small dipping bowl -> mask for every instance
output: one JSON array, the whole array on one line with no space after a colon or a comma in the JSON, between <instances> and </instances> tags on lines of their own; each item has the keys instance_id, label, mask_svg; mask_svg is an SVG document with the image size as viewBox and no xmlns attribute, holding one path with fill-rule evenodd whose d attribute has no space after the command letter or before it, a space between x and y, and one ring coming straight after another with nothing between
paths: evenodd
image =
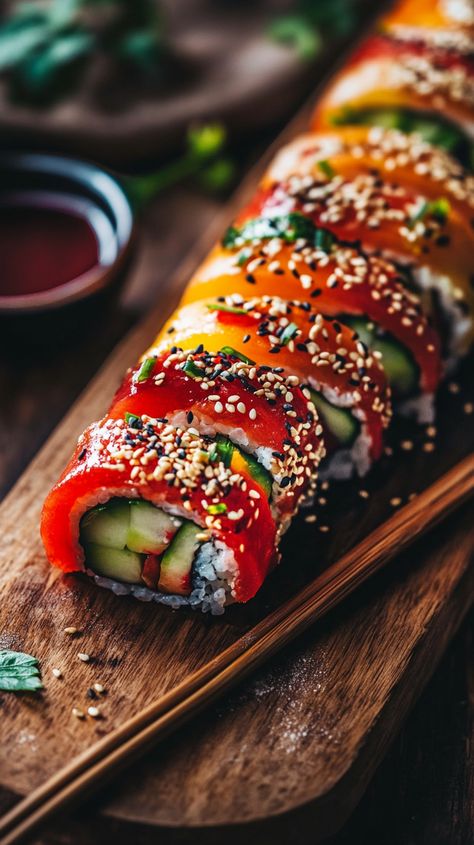
<instances>
[{"instance_id":1,"label":"small dipping bowl","mask_svg":"<svg viewBox=\"0 0 474 845\"><path fill-rule=\"evenodd\" d=\"M130 254L133 231L133 214L130 202L120 182L105 170L93 164L60 156L35 153L2 152L0 156L0 323L2 335L28 334L31 340L42 337L51 329L60 335L75 328L94 302L93 308L106 301L123 279Z\"/></svg>"}]
</instances>

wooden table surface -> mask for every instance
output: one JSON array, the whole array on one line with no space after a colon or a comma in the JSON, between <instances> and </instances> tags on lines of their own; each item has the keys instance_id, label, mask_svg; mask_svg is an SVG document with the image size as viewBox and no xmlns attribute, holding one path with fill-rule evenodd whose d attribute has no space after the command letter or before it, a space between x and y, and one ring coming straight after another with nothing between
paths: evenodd
<instances>
[{"instance_id":1,"label":"wooden table surface","mask_svg":"<svg viewBox=\"0 0 474 845\"><path fill-rule=\"evenodd\" d=\"M474 829L474 770L472 756L474 745L472 706L474 687L472 652L473 615L458 634L399 737L379 769L358 809L331 845L425 845L465 845L472 840ZM97 369L116 341L154 299L159 289L165 286L173 269L219 208L221 200L208 197L189 187L179 187L160 197L151 205L143 219L136 266L130 272L119 306L111 310L104 321L89 326L88 331L66 345L49 350L2 350L0 364L0 494L6 492ZM118 845L132 841L144 845L156 841L156 833L145 828L99 818L90 806L87 812L72 816L38 841L43 845L97 845L112 835ZM311 844L313 835L309 828L291 841ZM276 823L271 843L283 843ZM218 842L210 830L205 843ZM260 136L254 145L259 149L266 139ZM181 841L178 833L167 841ZM11 436L13 420L15 425L15 437Z\"/></svg>"}]
</instances>

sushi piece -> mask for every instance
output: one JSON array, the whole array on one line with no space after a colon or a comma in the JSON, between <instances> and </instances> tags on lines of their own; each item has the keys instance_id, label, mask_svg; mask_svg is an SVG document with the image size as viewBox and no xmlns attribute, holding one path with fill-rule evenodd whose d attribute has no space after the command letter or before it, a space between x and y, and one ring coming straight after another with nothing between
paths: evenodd
<instances>
[{"instance_id":1,"label":"sushi piece","mask_svg":"<svg viewBox=\"0 0 474 845\"><path fill-rule=\"evenodd\" d=\"M474 139L474 61L471 55L440 47L425 40L404 40L396 37L396 33L382 32L368 37L355 52L350 61L337 76L319 103L312 122L312 128L317 130L349 125L370 125L399 129L407 133L417 133L425 140L447 150L469 169L474 167L473 143Z\"/></svg>"},{"instance_id":2,"label":"sushi piece","mask_svg":"<svg viewBox=\"0 0 474 845\"><path fill-rule=\"evenodd\" d=\"M362 476L382 453L384 428L388 425L391 411L390 396L383 371L377 359L355 335L353 330L335 321L326 319L311 307L310 302L291 301L277 297L255 297L247 300L233 293L228 299L200 300L183 307L171 319L158 339L157 351L168 346L170 336L180 349L189 350L202 347L203 343L210 352L224 351L230 356L251 366L258 360L269 374L277 372L293 378L310 389L307 394L320 414L325 446L329 457L324 473L346 479L354 469Z\"/></svg>"},{"instance_id":3,"label":"sushi piece","mask_svg":"<svg viewBox=\"0 0 474 845\"><path fill-rule=\"evenodd\" d=\"M244 602L254 596L278 558L277 545L278 533L268 500L261 486L247 473L236 472L216 455L214 441L189 430L179 428L146 415L124 419L107 418L91 426L80 439L74 455L44 504L41 528L43 541L49 561L66 572L87 572L97 583L121 595L130 593L142 600L159 602L174 608L186 606L218 614L232 601Z\"/></svg>"},{"instance_id":4,"label":"sushi piece","mask_svg":"<svg viewBox=\"0 0 474 845\"><path fill-rule=\"evenodd\" d=\"M280 217L278 224L284 232L284 237L272 227L272 220L265 221L261 218L249 218L248 230L232 226L224 240L230 247L218 247L198 271L185 293L184 302L216 297L220 292L231 297L247 297L250 292L258 296L275 296L301 302L312 312L316 310L352 327L354 332L361 331L361 340L382 359L385 372L399 408L423 422L432 422L434 415L434 395L441 376L441 354L438 334L425 318L419 296L405 287L398 270L393 264L376 256L367 256L356 248L339 243L326 229L318 229L307 219L295 214L291 218L293 229L293 243L289 240L291 226ZM266 228L259 228L258 220L262 221Z\"/></svg>"},{"instance_id":5,"label":"sushi piece","mask_svg":"<svg viewBox=\"0 0 474 845\"><path fill-rule=\"evenodd\" d=\"M163 353L163 344L149 348L139 365L130 371L115 397L108 416L117 419L140 417L147 413L172 425L211 438L215 441L216 458L234 471L250 475L263 489L282 534L301 501L315 485L317 468L324 454L321 425L310 397L303 392L295 375L287 375L282 368L257 365L217 347L211 343L212 352L206 352L201 346L185 351L174 346ZM239 309L230 307L227 312L239 316ZM164 337L174 338L165 330Z\"/></svg>"},{"instance_id":6,"label":"sushi piece","mask_svg":"<svg viewBox=\"0 0 474 845\"><path fill-rule=\"evenodd\" d=\"M314 167L314 154L281 156L274 169L280 176L287 166L287 178L273 182L267 176L260 191L234 223L234 242L262 233L264 223L269 236L271 226L285 227L289 214L301 234L312 227L328 229L341 243L360 245L364 251L381 255L397 264L409 287L415 286L423 296L424 306L442 333L447 349L447 357L455 360L469 350L474 336L474 291L471 284L474 231L466 214L472 200L472 195L461 198L462 189L440 190L437 196L433 187L422 193L418 177L411 178L412 167L409 162L398 167L396 178L391 178L389 168L370 166L370 155L365 162L363 148L361 160L357 159L358 168L354 176L354 161L349 162L351 155L334 156L334 163L340 163L340 172L333 166L331 157L322 159L323 165ZM304 159L301 173L289 170L295 157ZM390 158L377 138L372 139L381 158ZM322 143L327 154L327 136L314 135L314 144Z\"/></svg>"}]
</instances>

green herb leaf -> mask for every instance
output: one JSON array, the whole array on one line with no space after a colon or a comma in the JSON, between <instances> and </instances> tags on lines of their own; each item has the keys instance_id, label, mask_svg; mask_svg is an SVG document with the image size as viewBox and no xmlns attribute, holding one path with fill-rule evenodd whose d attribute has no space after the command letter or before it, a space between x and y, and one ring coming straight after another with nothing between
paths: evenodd
<instances>
[{"instance_id":1,"label":"green herb leaf","mask_svg":"<svg viewBox=\"0 0 474 845\"><path fill-rule=\"evenodd\" d=\"M144 360L142 363L137 375L136 380L139 383L146 381L151 375L153 371L154 367L156 363L156 358L151 357Z\"/></svg>"},{"instance_id":2,"label":"green herb leaf","mask_svg":"<svg viewBox=\"0 0 474 845\"><path fill-rule=\"evenodd\" d=\"M220 122L190 127L187 137L189 152L194 156L200 159L207 159L216 155L223 147L226 141L227 134L224 126Z\"/></svg>"},{"instance_id":3,"label":"green herb leaf","mask_svg":"<svg viewBox=\"0 0 474 845\"><path fill-rule=\"evenodd\" d=\"M301 60L306 61L312 60L319 52L322 46L322 38L317 28L313 26L304 16L294 15L289 15L276 20L270 25L269 34L272 39L278 42L287 44L294 48Z\"/></svg>"},{"instance_id":4,"label":"green herb leaf","mask_svg":"<svg viewBox=\"0 0 474 845\"><path fill-rule=\"evenodd\" d=\"M23 691L36 691L42 689L43 685L39 676L39 666L37 658L25 653L5 650L0 651L0 690L16 692Z\"/></svg>"},{"instance_id":5,"label":"green herb leaf","mask_svg":"<svg viewBox=\"0 0 474 845\"><path fill-rule=\"evenodd\" d=\"M245 222L240 229L234 226L230 227L225 234L222 242L225 247L231 248L241 244L242 242L278 238L290 243L300 239L305 240L328 253L336 240L334 235L327 230L317 228L311 220L298 212L293 212L287 215L273 218L262 217L258 218L253 218Z\"/></svg>"},{"instance_id":6,"label":"green herb leaf","mask_svg":"<svg viewBox=\"0 0 474 845\"><path fill-rule=\"evenodd\" d=\"M424 201L418 210L412 216L409 221L410 227L413 227L418 221L422 220L430 216L443 225L446 221L450 211L450 204L448 199L442 197L432 201Z\"/></svg>"}]
</instances>

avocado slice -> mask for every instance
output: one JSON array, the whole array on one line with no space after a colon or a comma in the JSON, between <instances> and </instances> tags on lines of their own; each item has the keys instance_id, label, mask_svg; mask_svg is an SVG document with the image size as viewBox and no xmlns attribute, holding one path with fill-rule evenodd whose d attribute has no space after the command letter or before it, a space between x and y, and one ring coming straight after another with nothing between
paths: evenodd
<instances>
[{"instance_id":1,"label":"avocado slice","mask_svg":"<svg viewBox=\"0 0 474 845\"><path fill-rule=\"evenodd\" d=\"M118 549L109 547L95 543L88 543L85 547L86 561L88 565L96 574L126 583L137 584L141 584L142 562L142 556L134 552L127 549Z\"/></svg>"},{"instance_id":2,"label":"avocado slice","mask_svg":"<svg viewBox=\"0 0 474 845\"><path fill-rule=\"evenodd\" d=\"M153 554L159 555L166 549L178 529L180 522L149 502L142 500L131 500L129 522L126 543L127 548L138 553Z\"/></svg>"},{"instance_id":3,"label":"avocado slice","mask_svg":"<svg viewBox=\"0 0 474 845\"><path fill-rule=\"evenodd\" d=\"M130 520L130 509L128 499L112 499L104 505L100 505L90 510L83 516L80 527L81 541L85 544L96 544L109 548L122 549L126 546Z\"/></svg>"},{"instance_id":4,"label":"avocado slice","mask_svg":"<svg viewBox=\"0 0 474 845\"><path fill-rule=\"evenodd\" d=\"M354 441L359 433L360 427L358 422L349 409L337 407L324 398L320 392L310 389L311 398L324 424L340 444L344 446L350 446Z\"/></svg>"},{"instance_id":5,"label":"avocado slice","mask_svg":"<svg viewBox=\"0 0 474 845\"><path fill-rule=\"evenodd\" d=\"M371 349L378 351L382 354L382 362L389 383L396 396L406 397L415 393L419 385L419 369L410 352L390 334L383 332L374 324L362 317L355 317L351 315L341 315L341 321L350 326L357 332L361 341Z\"/></svg>"},{"instance_id":6,"label":"avocado slice","mask_svg":"<svg viewBox=\"0 0 474 845\"><path fill-rule=\"evenodd\" d=\"M191 575L194 559L201 543L196 537L204 530L191 521L185 521L175 535L167 550L164 554L161 561L160 577L158 583L158 589L167 593L181 595L188 595L191 590Z\"/></svg>"}]
</instances>

